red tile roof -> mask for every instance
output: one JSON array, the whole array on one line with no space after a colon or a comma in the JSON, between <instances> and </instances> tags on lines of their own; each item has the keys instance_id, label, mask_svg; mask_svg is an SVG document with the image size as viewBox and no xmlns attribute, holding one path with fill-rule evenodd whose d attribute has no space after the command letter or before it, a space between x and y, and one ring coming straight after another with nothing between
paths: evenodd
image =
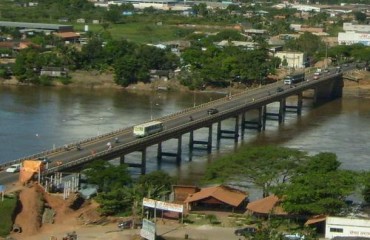
<instances>
[{"instance_id":1,"label":"red tile roof","mask_svg":"<svg viewBox=\"0 0 370 240\"><path fill-rule=\"evenodd\" d=\"M189 203L203 200L211 197L225 203L235 207L239 206L245 199L247 197L247 193L234 189L230 187L224 186L220 185L222 186L217 186L205 188L202 189L198 192L188 196L185 201L185 203Z\"/></svg>"},{"instance_id":2,"label":"red tile roof","mask_svg":"<svg viewBox=\"0 0 370 240\"><path fill-rule=\"evenodd\" d=\"M248 204L247 206L247 210L256 213L268 214L271 213L278 215L287 215L287 214L280 205L280 200L277 196L273 195L271 195L267 197L262 199L257 200Z\"/></svg>"},{"instance_id":3,"label":"red tile roof","mask_svg":"<svg viewBox=\"0 0 370 240\"><path fill-rule=\"evenodd\" d=\"M78 33L74 32L60 32L58 33L54 33L55 35L60 37L63 38L78 38L81 36Z\"/></svg>"},{"instance_id":4,"label":"red tile roof","mask_svg":"<svg viewBox=\"0 0 370 240\"><path fill-rule=\"evenodd\" d=\"M305 222L305 225L315 224L316 223L326 221L326 215L316 215L318 216L314 216L309 219Z\"/></svg>"}]
</instances>

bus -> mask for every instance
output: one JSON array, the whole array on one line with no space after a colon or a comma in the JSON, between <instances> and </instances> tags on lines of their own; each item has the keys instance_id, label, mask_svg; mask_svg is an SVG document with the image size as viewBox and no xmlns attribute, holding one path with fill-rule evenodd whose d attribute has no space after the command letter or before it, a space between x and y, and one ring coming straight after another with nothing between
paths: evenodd
<instances>
[{"instance_id":1,"label":"bus","mask_svg":"<svg viewBox=\"0 0 370 240\"><path fill-rule=\"evenodd\" d=\"M139 137L143 137L159 132L163 130L163 123L159 121L153 121L134 126L133 131L134 136Z\"/></svg>"},{"instance_id":2,"label":"bus","mask_svg":"<svg viewBox=\"0 0 370 240\"><path fill-rule=\"evenodd\" d=\"M304 81L305 77L305 73L296 73L298 74L289 75L284 78L284 84L287 85L295 84L300 82Z\"/></svg>"}]
</instances>

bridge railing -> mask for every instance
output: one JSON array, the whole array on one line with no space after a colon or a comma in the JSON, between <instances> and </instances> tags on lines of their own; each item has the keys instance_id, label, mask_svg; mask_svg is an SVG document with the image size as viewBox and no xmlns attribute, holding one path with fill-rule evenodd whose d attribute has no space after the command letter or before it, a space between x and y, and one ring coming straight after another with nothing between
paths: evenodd
<instances>
[{"instance_id":1,"label":"bridge railing","mask_svg":"<svg viewBox=\"0 0 370 240\"><path fill-rule=\"evenodd\" d=\"M167 134L178 131L186 127L195 123L200 122L214 118L217 118L217 115L209 115L207 117L195 120L179 126L148 136L144 139L137 139L134 141L127 143L123 145L115 146L114 150L117 151L142 143L153 140L159 136ZM55 172L78 165L88 162L94 159L105 156L113 151L111 150L105 150L100 152L78 159L71 161L60 166L56 166L48 169L43 172L47 175L54 172ZM275 91L270 95L266 95L247 102L241 105L237 105L222 112L225 114L232 113L238 111L243 108L254 105L258 106L262 102L267 100L273 96L286 93L284 92L294 91L294 87L283 92L279 92ZM213 105L217 102L225 101L229 101L228 99L222 98L214 101L205 103L194 107L185 109L182 111L165 116L157 119L160 120L188 112L198 108L201 108L209 105ZM243 97L247 94L253 90L249 90L233 95L233 98ZM302 86L313 83L304 81L297 84L296 83L296 87ZM105 136L123 130L118 130L111 133L103 135ZM338 77L338 74L333 75Z\"/></svg>"}]
</instances>

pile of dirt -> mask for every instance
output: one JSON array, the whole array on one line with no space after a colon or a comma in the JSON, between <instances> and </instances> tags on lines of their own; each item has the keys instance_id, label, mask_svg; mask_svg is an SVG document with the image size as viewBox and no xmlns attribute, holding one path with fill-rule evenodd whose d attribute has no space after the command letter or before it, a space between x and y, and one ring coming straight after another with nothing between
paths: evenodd
<instances>
[{"instance_id":1,"label":"pile of dirt","mask_svg":"<svg viewBox=\"0 0 370 240\"><path fill-rule=\"evenodd\" d=\"M100 223L107 220L99 214L97 210L99 206L94 202L83 202L81 205L81 199L76 195L70 195L68 199L64 200L62 196L63 195L46 193L39 185L35 184L35 185L21 189L19 195L19 210L14 223L20 227L21 227L22 232L12 233L11 236L17 239L27 239L27 237L41 233L45 233L52 232L55 227L63 229L67 231L72 231L78 226L94 223ZM42 216L45 208L52 209L55 213L54 220L50 223L42 223Z\"/></svg>"}]
</instances>

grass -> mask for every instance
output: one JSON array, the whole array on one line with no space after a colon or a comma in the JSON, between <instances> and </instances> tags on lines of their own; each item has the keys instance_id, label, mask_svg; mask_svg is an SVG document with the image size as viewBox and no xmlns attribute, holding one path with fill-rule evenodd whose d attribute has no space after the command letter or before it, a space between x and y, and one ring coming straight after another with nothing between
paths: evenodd
<instances>
[{"instance_id":1,"label":"grass","mask_svg":"<svg viewBox=\"0 0 370 240\"><path fill-rule=\"evenodd\" d=\"M151 20L147 18L139 21L134 21L126 23L109 25L105 30L101 24L89 24L89 31L96 33L100 33L105 34L109 33L113 39L124 39L135 42L140 43L157 43L167 41L182 39L187 35L192 32L198 31L207 32L215 32L219 31L223 29L223 27L209 28L201 25L197 25L197 27L185 28L178 26L174 23L170 22L166 23L156 19ZM84 24L75 24L73 28L77 31L84 31Z\"/></svg>"},{"instance_id":2,"label":"grass","mask_svg":"<svg viewBox=\"0 0 370 240\"><path fill-rule=\"evenodd\" d=\"M0 201L0 216L1 214L0 221L0 237L6 237L9 233L11 229L13 224L13 220L12 218L16 207L17 201L17 197L15 196L4 196L4 201Z\"/></svg>"}]
</instances>

